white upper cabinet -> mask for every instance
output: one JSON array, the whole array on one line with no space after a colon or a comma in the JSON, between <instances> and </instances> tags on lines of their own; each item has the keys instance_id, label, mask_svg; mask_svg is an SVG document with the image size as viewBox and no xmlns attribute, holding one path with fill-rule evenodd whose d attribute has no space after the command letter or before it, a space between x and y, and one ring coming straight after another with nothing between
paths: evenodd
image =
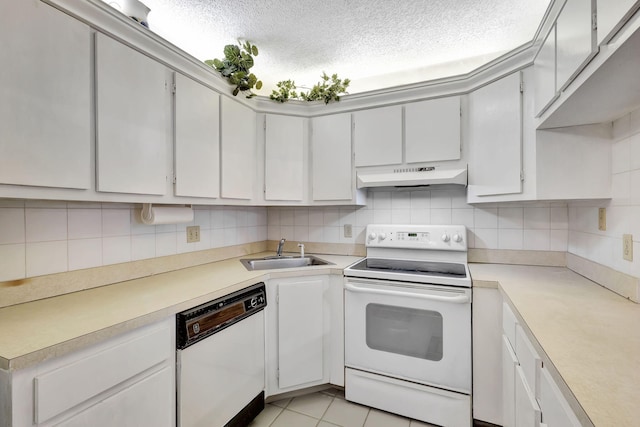
<instances>
[{"instance_id":1,"label":"white upper cabinet","mask_svg":"<svg viewBox=\"0 0 640 427\"><path fill-rule=\"evenodd\" d=\"M219 167L220 148L219 121L219 95L212 90L176 72L175 77L176 90L175 97L175 171L176 177L175 194L179 196L186 196L215 198L219 196L219 184L220 180Z\"/></svg>"},{"instance_id":2,"label":"white upper cabinet","mask_svg":"<svg viewBox=\"0 0 640 427\"><path fill-rule=\"evenodd\" d=\"M567 0L556 22L557 64L557 82L558 90L563 90L582 69L591 58L595 50L595 34L592 28L592 15L593 11L592 0Z\"/></svg>"},{"instance_id":3,"label":"white upper cabinet","mask_svg":"<svg viewBox=\"0 0 640 427\"><path fill-rule=\"evenodd\" d=\"M256 132L256 114L253 110L230 98L223 95L221 105L221 194L222 198L245 199L252 199L254 195L254 188L256 180L255 172L257 163Z\"/></svg>"},{"instance_id":4,"label":"white upper cabinet","mask_svg":"<svg viewBox=\"0 0 640 427\"><path fill-rule=\"evenodd\" d=\"M556 82L556 28L554 24L551 30L540 49L534 61L533 71L534 79L534 100L536 117L544 112L557 97L558 92Z\"/></svg>"},{"instance_id":5,"label":"white upper cabinet","mask_svg":"<svg viewBox=\"0 0 640 427\"><path fill-rule=\"evenodd\" d=\"M351 117L350 113L340 114L313 118L311 122L312 134L311 138L312 162L312 196L314 201L329 200L348 200L352 199L354 189L351 140Z\"/></svg>"},{"instance_id":6,"label":"white upper cabinet","mask_svg":"<svg viewBox=\"0 0 640 427\"><path fill-rule=\"evenodd\" d=\"M358 111L353 114L354 126L355 167L402 164L402 106L396 106L387 107Z\"/></svg>"},{"instance_id":7,"label":"white upper cabinet","mask_svg":"<svg viewBox=\"0 0 640 427\"><path fill-rule=\"evenodd\" d=\"M636 0L596 0L597 10L597 44L600 45L609 41L626 21L640 6L640 1Z\"/></svg>"},{"instance_id":8,"label":"white upper cabinet","mask_svg":"<svg viewBox=\"0 0 640 427\"><path fill-rule=\"evenodd\" d=\"M167 163L170 125L169 120L170 103L169 98L168 71L163 65L132 49L98 32L96 36L96 81L97 191L110 192L162 195L167 192Z\"/></svg>"},{"instance_id":9,"label":"white upper cabinet","mask_svg":"<svg viewBox=\"0 0 640 427\"><path fill-rule=\"evenodd\" d=\"M305 148L307 141L305 134L306 127L305 123L306 119L298 117L267 114L265 125L265 199L277 201L303 201L306 193L305 188L309 181L305 177L307 166L305 159L307 152Z\"/></svg>"},{"instance_id":10,"label":"white upper cabinet","mask_svg":"<svg viewBox=\"0 0 640 427\"><path fill-rule=\"evenodd\" d=\"M408 104L405 107L405 157L407 163L429 162L460 159L461 155L460 146L461 123L460 104L460 96L455 96Z\"/></svg>"},{"instance_id":11,"label":"white upper cabinet","mask_svg":"<svg viewBox=\"0 0 640 427\"><path fill-rule=\"evenodd\" d=\"M522 191L521 175L522 167L522 112L521 79L520 72L516 72L477 90L469 94L469 137L471 153L471 162L469 166L469 194L480 196L517 193Z\"/></svg>"},{"instance_id":12,"label":"white upper cabinet","mask_svg":"<svg viewBox=\"0 0 640 427\"><path fill-rule=\"evenodd\" d=\"M2 78L0 82L0 184L7 184L84 189L91 188L91 69L90 49L91 45L90 27L40 1L2 1L0 5L0 61Z\"/></svg>"}]
</instances>

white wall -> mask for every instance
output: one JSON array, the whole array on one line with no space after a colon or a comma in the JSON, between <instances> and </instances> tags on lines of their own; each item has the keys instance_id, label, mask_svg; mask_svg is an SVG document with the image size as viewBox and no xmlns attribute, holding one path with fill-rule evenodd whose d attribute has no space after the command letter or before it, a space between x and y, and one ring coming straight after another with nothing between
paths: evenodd
<instances>
[{"instance_id":1,"label":"white wall","mask_svg":"<svg viewBox=\"0 0 640 427\"><path fill-rule=\"evenodd\" d=\"M282 237L288 240L333 243L365 243L364 228L369 223L415 224L463 224L469 229L469 246L475 248L566 251L568 235L567 205L563 203L505 203L474 207L466 203L466 190L461 187L451 187L447 189L417 190L369 190L367 206L363 207L317 207L303 208L273 207L268 209L268 239L277 241ZM342 227L346 224L353 224L353 238L345 238Z\"/></svg>"},{"instance_id":2,"label":"white wall","mask_svg":"<svg viewBox=\"0 0 640 427\"><path fill-rule=\"evenodd\" d=\"M605 202L572 202L569 207L569 252L607 266L619 271L640 278L640 109L614 122L613 128L614 142L612 149L612 200ZM622 256L622 234L632 234L634 243L634 262L624 260ZM598 231L598 207L607 207L607 231Z\"/></svg>"},{"instance_id":3,"label":"white wall","mask_svg":"<svg viewBox=\"0 0 640 427\"><path fill-rule=\"evenodd\" d=\"M194 223L174 225L143 225L136 220L136 208L133 204L52 202L21 200L0 200L0 281L4 281L170 255L265 240L267 231L267 209L262 207L195 207ZM199 225L201 229L201 242L186 244L186 229L187 225Z\"/></svg>"}]
</instances>

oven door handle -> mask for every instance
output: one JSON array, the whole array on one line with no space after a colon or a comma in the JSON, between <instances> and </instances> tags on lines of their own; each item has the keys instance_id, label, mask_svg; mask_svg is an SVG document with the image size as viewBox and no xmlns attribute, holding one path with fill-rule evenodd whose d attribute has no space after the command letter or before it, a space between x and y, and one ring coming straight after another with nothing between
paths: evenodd
<instances>
[{"instance_id":1,"label":"oven door handle","mask_svg":"<svg viewBox=\"0 0 640 427\"><path fill-rule=\"evenodd\" d=\"M433 295L417 293L412 293L396 291L392 290L380 289L364 288L356 286L350 283L346 283L345 288L350 291L360 293L378 294L380 295L406 297L450 303L464 304L469 302L469 298L467 294L462 294L451 297L437 295Z\"/></svg>"}]
</instances>

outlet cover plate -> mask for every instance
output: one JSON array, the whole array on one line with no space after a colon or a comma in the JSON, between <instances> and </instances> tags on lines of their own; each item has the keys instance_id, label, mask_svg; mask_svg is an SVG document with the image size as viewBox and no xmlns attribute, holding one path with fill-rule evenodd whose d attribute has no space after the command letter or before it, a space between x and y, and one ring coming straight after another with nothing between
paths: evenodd
<instances>
[{"instance_id":1,"label":"outlet cover plate","mask_svg":"<svg viewBox=\"0 0 640 427\"><path fill-rule=\"evenodd\" d=\"M598 213L598 229L601 231L606 231L606 208L599 208Z\"/></svg>"},{"instance_id":2,"label":"outlet cover plate","mask_svg":"<svg viewBox=\"0 0 640 427\"><path fill-rule=\"evenodd\" d=\"M629 261L633 261L633 239L631 234L624 234L623 237L623 259Z\"/></svg>"},{"instance_id":3,"label":"outlet cover plate","mask_svg":"<svg viewBox=\"0 0 640 427\"><path fill-rule=\"evenodd\" d=\"M187 228L186 226L187 239L187 243L195 243L200 241L200 226L188 226Z\"/></svg>"},{"instance_id":4,"label":"outlet cover plate","mask_svg":"<svg viewBox=\"0 0 640 427\"><path fill-rule=\"evenodd\" d=\"M344 237L347 238L352 238L353 236L352 224L344 224Z\"/></svg>"}]
</instances>

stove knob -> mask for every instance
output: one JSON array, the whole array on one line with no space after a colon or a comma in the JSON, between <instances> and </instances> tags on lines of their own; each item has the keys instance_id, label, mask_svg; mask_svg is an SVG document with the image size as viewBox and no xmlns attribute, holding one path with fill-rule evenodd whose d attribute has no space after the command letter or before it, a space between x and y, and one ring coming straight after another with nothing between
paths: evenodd
<instances>
[{"instance_id":1,"label":"stove knob","mask_svg":"<svg viewBox=\"0 0 640 427\"><path fill-rule=\"evenodd\" d=\"M444 242L448 242L450 239L449 235L446 233L444 233L441 237L442 241Z\"/></svg>"},{"instance_id":2,"label":"stove knob","mask_svg":"<svg viewBox=\"0 0 640 427\"><path fill-rule=\"evenodd\" d=\"M379 235L379 240L381 240L381 241L386 239L387 235L386 237L386 233L382 232Z\"/></svg>"},{"instance_id":3,"label":"stove knob","mask_svg":"<svg viewBox=\"0 0 640 427\"><path fill-rule=\"evenodd\" d=\"M377 238L377 234L375 232L371 232L369 235L369 239L371 240L375 240Z\"/></svg>"},{"instance_id":4,"label":"stove knob","mask_svg":"<svg viewBox=\"0 0 640 427\"><path fill-rule=\"evenodd\" d=\"M461 235L457 233L455 235L454 233L453 240L454 242L458 243L462 242L463 239Z\"/></svg>"}]
</instances>

